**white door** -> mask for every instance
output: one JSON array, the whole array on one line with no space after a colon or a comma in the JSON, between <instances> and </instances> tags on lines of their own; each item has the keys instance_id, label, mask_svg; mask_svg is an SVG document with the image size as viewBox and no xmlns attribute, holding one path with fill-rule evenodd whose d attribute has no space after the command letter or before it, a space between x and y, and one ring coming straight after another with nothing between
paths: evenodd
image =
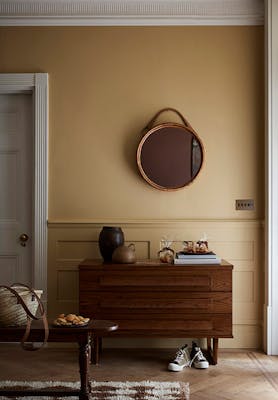
<instances>
[{"instance_id":1,"label":"white door","mask_svg":"<svg viewBox=\"0 0 278 400\"><path fill-rule=\"evenodd\" d=\"M33 149L33 105L32 94L4 94L0 96L0 284L11 284L14 282L19 282L28 284L32 284L32 215Z\"/></svg>"}]
</instances>

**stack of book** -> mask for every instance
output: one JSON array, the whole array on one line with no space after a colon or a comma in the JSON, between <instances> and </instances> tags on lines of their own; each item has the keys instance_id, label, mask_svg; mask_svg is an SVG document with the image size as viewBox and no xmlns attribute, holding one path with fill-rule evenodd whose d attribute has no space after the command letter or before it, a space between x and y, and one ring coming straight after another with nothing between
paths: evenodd
<instances>
[{"instance_id":1,"label":"stack of book","mask_svg":"<svg viewBox=\"0 0 278 400\"><path fill-rule=\"evenodd\" d=\"M221 258L214 253L213 252L205 253L188 253L180 251L182 252L176 252L176 256L174 260L174 264L185 265L193 265L200 264L198 265L205 264L220 264L221 262Z\"/></svg>"}]
</instances>

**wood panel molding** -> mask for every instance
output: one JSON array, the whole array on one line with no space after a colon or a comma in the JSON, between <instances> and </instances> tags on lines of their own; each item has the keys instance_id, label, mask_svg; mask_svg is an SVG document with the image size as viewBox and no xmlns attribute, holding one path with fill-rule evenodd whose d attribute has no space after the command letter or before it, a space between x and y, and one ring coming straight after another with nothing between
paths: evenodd
<instances>
[{"instance_id":1,"label":"wood panel molding","mask_svg":"<svg viewBox=\"0 0 278 400\"><path fill-rule=\"evenodd\" d=\"M233 305L234 309L233 324L236 334L234 339L226 339L221 346L232 347L246 347L248 342L250 346L260 347L263 315L263 249L261 244L264 233L264 223L259 220L195 220L181 220L177 221L169 220L138 221L140 220L124 221L115 221L76 222L48 222L49 242L49 265L48 269L49 279L48 283L49 295L49 315L54 315L60 312L78 312L78 294L76 290L78 265L84 258L101 258L98 247L98 236L103 226L108 225L120 226L124 233L126 243L134 242L138 259L156 258L158 249L163 245L161 240L163 236L172 237L174 241L173 245L176 250L180 249L183 240L189 239L196 240L205 232L208 236L210 246L222 257L234 265L233 279L234 291ZM165 343L159 340L151 346L167 346L165 338ZM107 339L110 346L119 345ZM130 346L134 344L131 339Z\"/></svg>"},{"instance_id":2,"label":"wood panel molding","mask_svg":"<svg viewBox=\"0 0 278 400\"><path fill-rule=\"evenodd\" d=\"M241 219L237 220L233 219L161 219L106 219L70 220L65 221L56 219L48 219L48 227L51 229L81 229L87 228L91 229L93 227L98 228L102 228L104 225L109 226L134 227L147 227L160 228L164 226L169 227L183 227L181 226L198 227L214 227L226 229L226 227L240 229L245 226L251 228L264 228L264 220L253 219L247 220Z\"/></svg>"}]
</instances>

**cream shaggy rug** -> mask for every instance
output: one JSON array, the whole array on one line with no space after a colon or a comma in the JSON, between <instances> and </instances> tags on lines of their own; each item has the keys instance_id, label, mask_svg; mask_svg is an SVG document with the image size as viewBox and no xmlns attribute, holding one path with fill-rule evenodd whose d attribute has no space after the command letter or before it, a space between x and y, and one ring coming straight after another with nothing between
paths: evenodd
<instances>
[{"instance_id":1,"label":"cream shaggy rug","mask_svg":"<svg viewBox=\"0 0 278 400\"><path fill-rule=\"evenodd\" d=\"M91 400L189 400L189 384L182 382L167 382L151 381L129 382L101 382L91 381ZM33 382L11 381L0 381L0 389L24 389L42 389L58 387L59 388L68 388L78 390L80 386L80 382L55 382L51 381L45 382ZM18 400L44 400L51 399L60 400L61 396L49 397L41 396L25 397L17 397ZM64 399L72 400L76 400L78 397L64 397ZM6 397L0 395L0 400L9 399Z\"/></svg>"}]
</instances>

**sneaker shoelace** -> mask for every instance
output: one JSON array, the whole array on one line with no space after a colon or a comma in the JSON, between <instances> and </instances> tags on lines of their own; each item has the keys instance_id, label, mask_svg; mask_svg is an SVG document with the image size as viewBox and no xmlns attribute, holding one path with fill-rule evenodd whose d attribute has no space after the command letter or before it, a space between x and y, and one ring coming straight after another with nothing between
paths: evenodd
<instances>
[{"instance_id":1,"label":"sneaker shoelace","mask_svg":"<svg viewBox=\"0 0 278 400\"><path fill-rule=\"evenodd\" d=\"M181 349L176 353L175 359L174 361L179 363L180 362L185 358L185 350Z\"/></svg>"},{"instance_id":2,"label":"sneaker shoelace","mask_svg":"<svg viewBox=\"0 0 278 400\"><path fill-rule=\"evenodd\" d=\"M206 361L206 360L200 348L193 357L190 362L190 368L195 360L198 361Z\"/></svg>"}]
</instances>

